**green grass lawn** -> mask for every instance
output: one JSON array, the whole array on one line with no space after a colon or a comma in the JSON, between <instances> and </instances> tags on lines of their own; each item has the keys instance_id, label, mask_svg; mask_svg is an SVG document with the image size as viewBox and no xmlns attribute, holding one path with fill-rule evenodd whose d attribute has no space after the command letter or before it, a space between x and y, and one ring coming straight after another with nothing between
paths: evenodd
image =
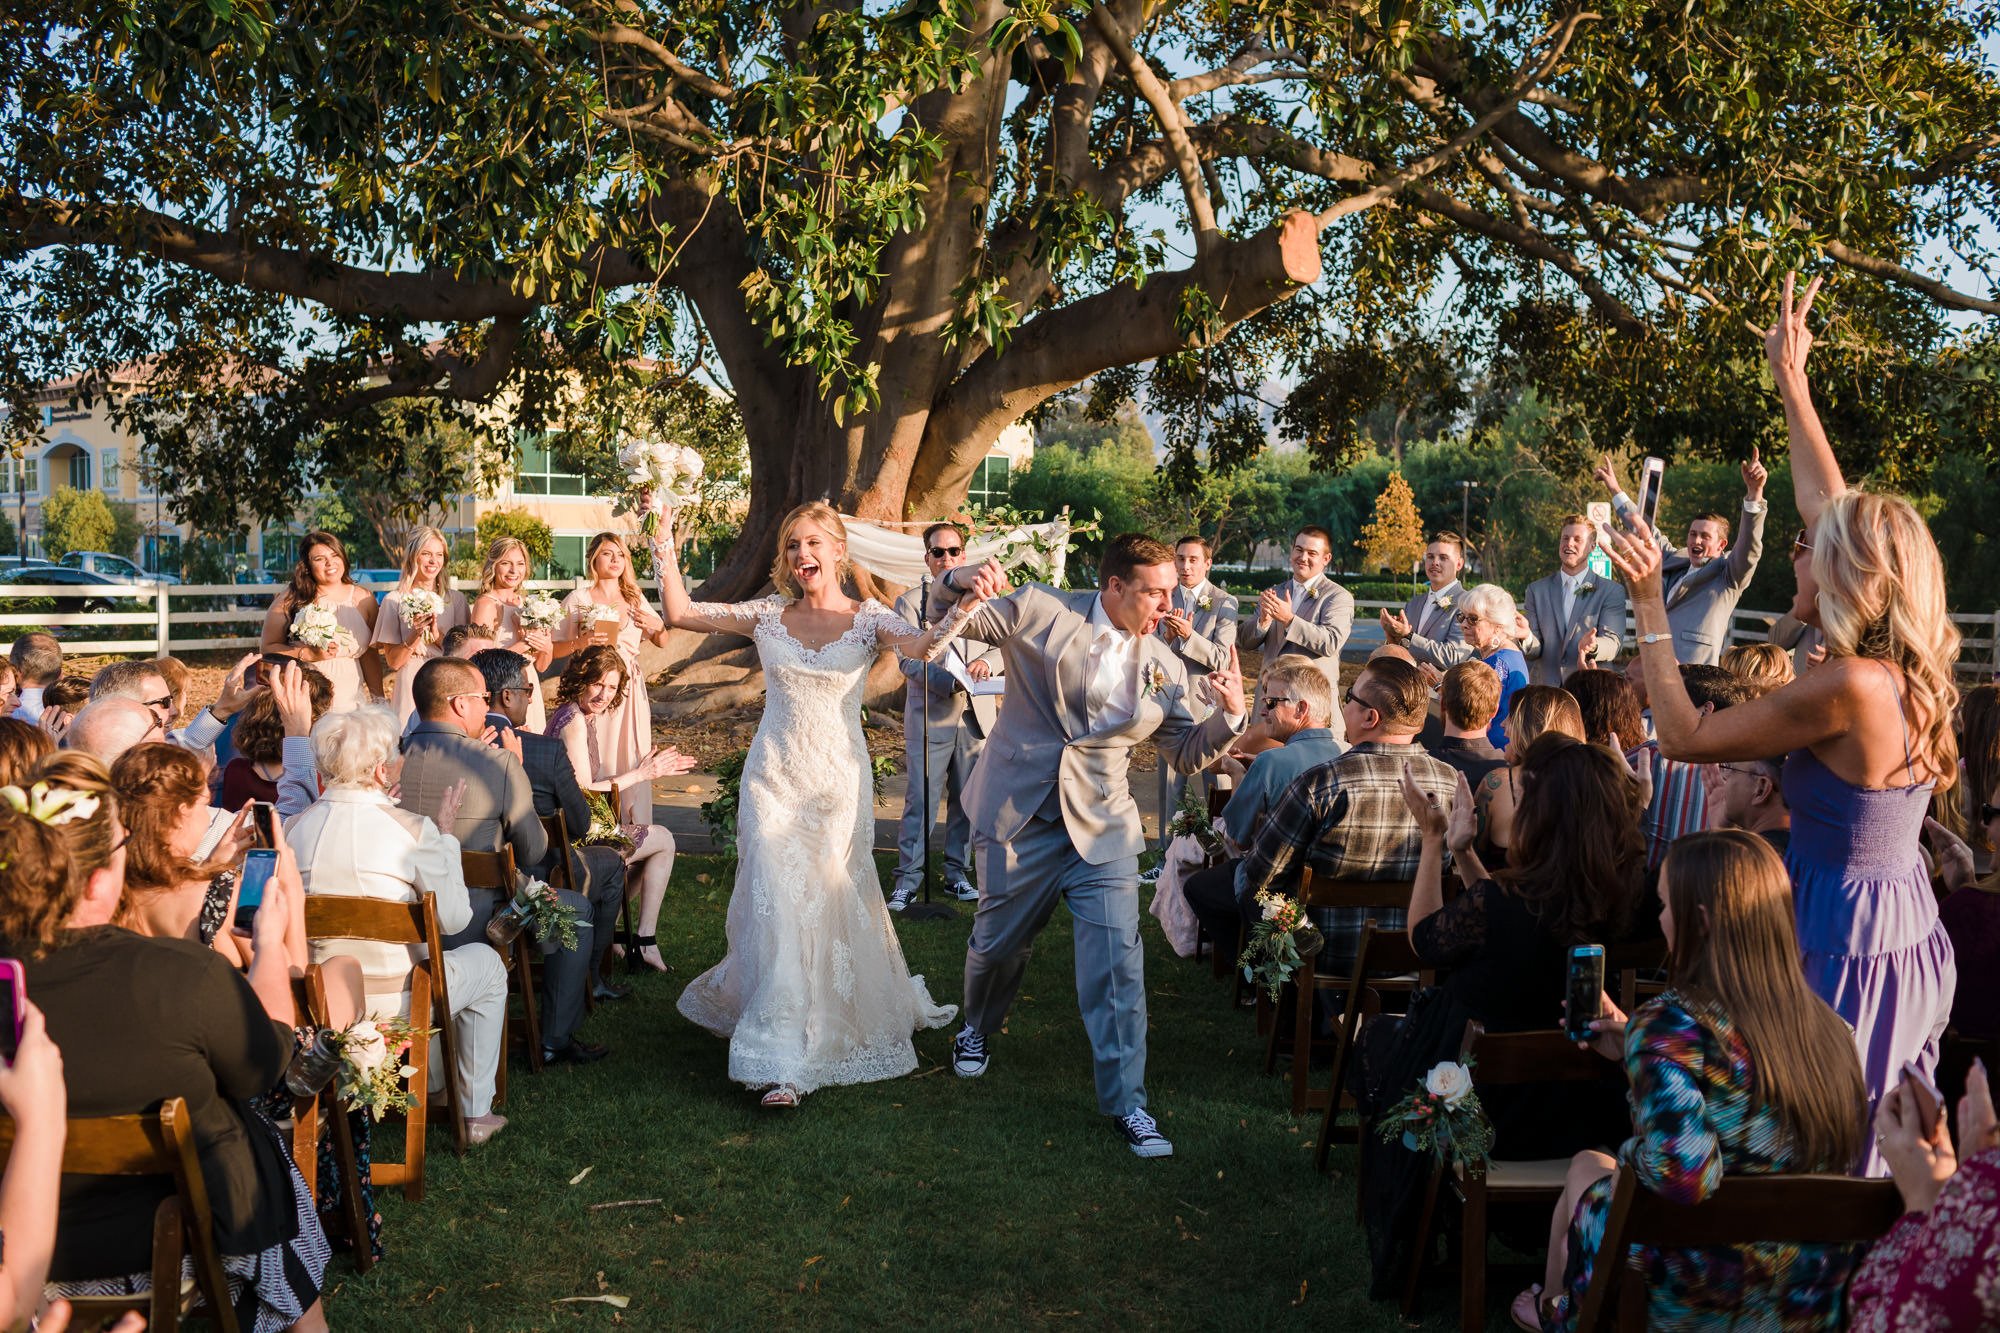
<instances>
[{"instance_id":1,"label":"green grass lawn","mask_svg":"<svg viewBox=\"0 0 2000 1333\"><path fill-rule=\"evenodd\" d=\"M1170 1160L1136 1160L1095 1108L1088 1050L1076 1008L1068 915L1058 911L1031 963L1023 993L984 1079L961 1081L948 1071L949 1030L918 1033L919 1073L899 1081L816 1092L797 1112L765 1111L725 1077L725 1047L674 1011L680 987L721 955L731 863L684 857L658 934L676 975L640 977L632 1000L598 1009L584 1033L615 1048L607 1061L530 1076L515 1062L506 1131L459 1161L433 1133L428 1196L416 1206L384 1191L386 1261L363 1279L341 1259L330 1274L330 1315L336 1329L526 1329L574 1325L655 1328L839 1327L1068 1328L1401 1328L1394 1306L1367 1301L1364 1244L1353 1215L1352 1149L1336 1150L1332 1183L1311 1169L1312 1121L1293 1121L1283 1078L1265 1077L1250 1015L1232 1009L1206 967L1177 960L1147 917L1151 1034L1148 1094L1177 1152ZM970 910L952 921L899 923L906 955L943 1001L957 999ZM630 1298L628 1308L557 1302L602 1293ZM1453 1302L1442 1292L1428 1307L1438 1328ZM594 1211L590 1205L644 1198L660 1203Z\"/></svg>"}]
</instances>

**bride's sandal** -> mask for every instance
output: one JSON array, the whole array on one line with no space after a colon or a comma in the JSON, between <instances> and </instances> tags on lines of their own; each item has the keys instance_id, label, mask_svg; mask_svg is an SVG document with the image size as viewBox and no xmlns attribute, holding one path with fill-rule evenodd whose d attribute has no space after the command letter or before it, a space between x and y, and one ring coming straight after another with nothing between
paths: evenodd
<instances>
[{"instance_id":1,"label":"bride's sandal","mask_svg":"<svg viewBox=\"0 0 2000 1333\"><path fill-rule=\"evenodd\" d=\"M671 973L674 969L664 961L657 944L656 935L636 936L632 966L635 971L640 964L653 971L663 973Z\"/></svg>"},{"instance_id":2,"label":"bride's sandal","mask_svg":"<svg viewBox=\"0 0 2000 1333\"><path fill-rule=\"evenodd\" d=\"M770 1088L761 1099L761 1106L768 1108L796 1108L802 1103L803 1093L793 1085L779 1084Z\"/></svg>"}]
</instances>

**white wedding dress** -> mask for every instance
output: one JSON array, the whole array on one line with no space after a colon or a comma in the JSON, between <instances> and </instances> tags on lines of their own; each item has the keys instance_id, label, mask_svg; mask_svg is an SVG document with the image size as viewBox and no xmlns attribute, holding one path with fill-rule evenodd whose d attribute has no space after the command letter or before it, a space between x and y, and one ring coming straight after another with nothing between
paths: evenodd
<instances>
[{"instance_id":1,"label":"white wedding dress","mask_svg":"<svg viewBox=\"0 0 2000 1333\"><path fill-rule=\"evenodd\" d=\"M901 1077L916 1068L912 1031L949 1023L958 1009L933 1003L921 976L911 977L889 916L875 863L872 772L860 719L863 684L878 654L877 629L898 637L918 632L874 599L863 602L850 630L817 651L796 640L779 618L788 601L775 597L739 604L695 604L694 613L712 621L750 622L766 679L766 705L742 772L737 829L738 867L727 919L727 955L687 986L677 1005L686 1017L729 1041L728 1076L753 1088L787 1083L801 1090Z\"/></svg>"}]
</instances>

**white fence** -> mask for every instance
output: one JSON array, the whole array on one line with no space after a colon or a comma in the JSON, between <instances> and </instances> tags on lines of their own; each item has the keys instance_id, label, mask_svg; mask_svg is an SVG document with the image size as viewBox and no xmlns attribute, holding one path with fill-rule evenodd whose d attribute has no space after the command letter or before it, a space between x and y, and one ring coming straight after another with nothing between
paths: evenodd
<instances>
[{"instance_id":1,"label":"white fence","mask_svg":"<svg viewBox=\"0 0 2000 1333\"><path fill-rule=\"evenodd\" d=\"M23 584L0 585L0 651L4 651L26 626L58 631L104 628L111 631L100 637L72 638L68 632L59 633L65 653L157 656L209 650L242 652L257 648L270 603L285 591L286 584L125 585L73 584ZM21 606L30 599L103 604L92 609L61 612ZM532 581L524 586L565 594L588 583L585 579ZM453 585L473 599L479 595L477 582L456 579ZM641 583L651 597L657 595L657 583Z\"/></svg>"}]
</instances>

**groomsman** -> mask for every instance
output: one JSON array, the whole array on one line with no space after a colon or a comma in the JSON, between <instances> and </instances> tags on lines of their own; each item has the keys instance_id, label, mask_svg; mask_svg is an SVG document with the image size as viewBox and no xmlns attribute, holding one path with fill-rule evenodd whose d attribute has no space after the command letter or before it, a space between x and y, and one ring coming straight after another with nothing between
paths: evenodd
<instances>
[{"instance_id":1,"label":"groomsman","mask_svg":"<svg viewBox=\"0 0 2000 1333\"><path fill-rule=\"evenodd\" d=\"M946 833L944 843L944 893L963 901L976 901L979 895L969 872L970 823L962 806L962 794L995 718L995 696L969 696L948 667L956 663L974 682L998 675L999 655L992 647L961 635L937 662L899 656L898 664L907 681L904 714L906 793L898 840L898 865L888 907L901 912L919 895L925 870L926 825L934 822L940 799L946 801ZM965 535L951 523L937 523L924 531L925 561L931 576L896 600L894 610L907 621L928 629L930 619L926 602L932 581L965 562Z\"/></svg>"},{"instance_id":2,"label":"groomsman","mask_svg":"<svg viewBox=\"0 0 2000 1333\"><path fill-rule=\"evenodd\" d=\"M1207 540L1197 534L1181 537L1174 546L1174 561L1178 583L1156 632L1193 675L1226 668L1238 634L1239 601L1208 581L1213 552ZM1160 841L1163 849L1169 840L1167 828L1185 793L1187 776L1162 761L1159 768L1161 787ZM1158 877L1156 868L1141 879Z\"/></svg>"},{"instance_id":3,"label":"groomsman","mask_svg":"<svg viewBox=\"0 0 2000 1333\"><path fill-rule=\"evenodd\" d=\"M1559 571L1529 585L1522 601L1526 629L1520 648L1529 663L1531 684L1560 687L1568 672L1618 657L1628 617L1626 592L1616 581L1596 575L1587 564L1598 534L1586 515L1572 514L1562 519L1558 542Z\"/></svg>"},{"instance_id":4,"label":"groomsman","mask_svg":"<svg viewBox=\"0 0 2000 1333\"><path fill-rule=\"evenodd\" d=\"M1743 524L1732 546L1728 517L1714 513L1699 514L1689 525L1686 551L1676 550L1662 534L1655 533L1663 553L1661 573L1666 592L1666 607L1677 659L1683 664L1716 665L1728 644L1733 613L1760 560L1767 505L1763 495L1768 474L1754 449L1751 459L1741 466L1746 492L1742 507ZM1627 528L1635 528L1638 509L1623 489L1609 455L1603 456L1595 474L1612 493L1614 507Z\"/></svg>"},{"instance_id":5,"label":"groomsman","mask_svg":"<svg viewBox=\"0 0 2000 1333\"><path fill-rule=\"evenodd\" d=\"M1403 644L1417 662L1443 670L1473 657L1472 649L1464 643L1456 615L1456 605L1464 590L1459 578L1465 562L1462 535L1446 529L1435 534L1425 548L1423 562L1428 588L1411 598L1400 615L1384 609L1378 616L1389 642Z\"/></svg>"},{"instance_id":6,"label":"groomsman","mask_svg":"<svg viewBox=\"0 0 2000 1333\"><path fill-rule=\"evenodd\" d=\"M1246 617L1247 645L1261 652L1263 670L1267 670L1282 657L1304 657L1317 663L1338 688L1341 649L1352 633L1354 597L1324 574L1332 558L1331 535L1324 527L1310 526L1300 529L1293 542L1290 559L1292 578L1260 594L1254 616ZM1332 724L1336 739L1345 739L1339 717Z\"/></svg>"}]
</instances>

